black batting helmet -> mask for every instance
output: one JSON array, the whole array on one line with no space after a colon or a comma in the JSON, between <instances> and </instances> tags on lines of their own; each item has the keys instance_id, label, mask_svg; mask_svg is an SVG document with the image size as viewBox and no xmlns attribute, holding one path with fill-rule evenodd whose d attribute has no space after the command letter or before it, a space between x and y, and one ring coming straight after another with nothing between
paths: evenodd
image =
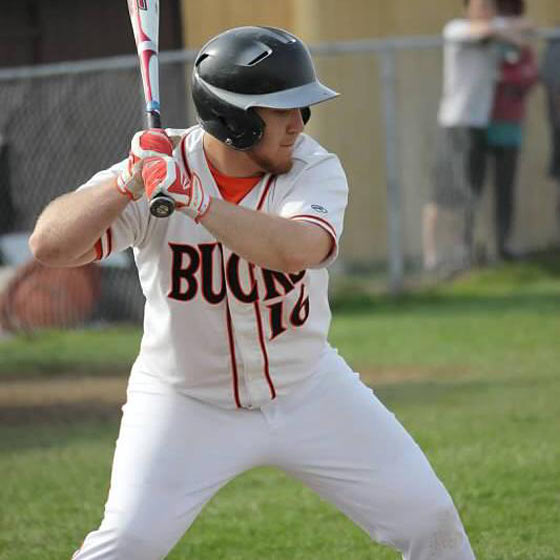
<instances>
[{"instance_id":1,"label":"black batting helmet","mask_svg":"<svg viewBox=\"0 0 560 560\"><path fill-rule=\"evenodd\" d=\"M210 134L235 149L244 150L251 148L260 140L264 131L264 122L253 109L256 107L287 109L300 108L305 122L310 118L309 106L335 97L339 94L321 84L317 78L309 50L297 37L281 29L269 27L240 27L228 30L209 41L199 52L194 63L192 82L192 95L201 125Z\"/></svg>"}]
</instances>

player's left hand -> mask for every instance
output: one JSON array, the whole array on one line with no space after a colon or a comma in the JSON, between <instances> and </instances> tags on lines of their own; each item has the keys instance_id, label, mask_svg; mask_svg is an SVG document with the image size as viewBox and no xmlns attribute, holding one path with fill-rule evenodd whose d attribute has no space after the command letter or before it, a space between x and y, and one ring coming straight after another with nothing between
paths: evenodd
<instances>
[{"instance_id":1,"label":"player's left hand","mask_svg":"<svg viewBox=\"0 0 560 560\"><path fill-rule=\"evenodd\" d=\"M146 195L150 200L161 194L171 198L175 203L175 208L187 214L198 222L207 211L210 204L210 197L204 190L200 181L196 178L190 181L173 157L163 156L144 158L142 172Z\"/></svg>"},{"instance_id":2,"label":"player's left hand","mask_svg":"<svg viewBox=\"0 0 560 560\"><path fill-rule=\"evenodd\" d=\"M117 178L117 187L120 192L131 200L136 201L140 199L144 194L144 186L142 180L141 171L144 159L155 156L166 155L171 156L177 140L170 138L163 129L150 129L139 131L134 135L131 142L131 146L125 169Z\"/></svg>"},{"instance_id":3,"label":"player's left hand","mask_svg":"<svg viewBox=\"0 0 560 560\"><path fill-rule=\"evenodd\" d=\"M149 157L164 155L172 156L174 146L173 142L163 129L148 129L139 131L132 137L130 153L133 165L140 160Z\"/></svg>"}]
</instances>

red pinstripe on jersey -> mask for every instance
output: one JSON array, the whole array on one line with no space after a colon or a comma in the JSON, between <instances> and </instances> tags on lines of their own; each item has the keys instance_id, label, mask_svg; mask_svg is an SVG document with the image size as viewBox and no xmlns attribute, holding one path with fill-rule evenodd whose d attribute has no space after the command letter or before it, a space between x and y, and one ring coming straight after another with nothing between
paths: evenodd
<instances>
[{"instance_id":1,"label":"red pinstripe on jersey","mask_svg":"<svg viewBox=\"0 0 560 560\"><path fill-rule=\"evenodd\" d=\"M271 397L273 400L276 396L276 391L270 375L268 354L266 348L264 329L263 328L260 307L257 300L254 305L259 337L259 342L263 356L264 366L264 374L270 389ZM268 180L264 188L255 210L261 210L268 195L272 185L276 178L276 175L271 175ZM249 269L252 281L255 282L254 269L254 265L251 264Z\"/></svg>"},{"instance_id":2,"label":"red pinstripe on jersey","mask_svg":"<svg viewBox=\"0 0 560 560\"><path fill-rule=\"evenodd\" d=\"M299 221L303 221L317 225L325 230L331 237L332 241L331 248L327 256L327 260L337 249L337 238L335 230L333 226L327 221L319 217L312 215L303 214L301 215L297 215L290 218L291 219Z\"/></svg>"},{"instance_id":3,"label":"red pinstripe on jersey","mask_svg":"<svg viewBox=\"0 0 560 560\"><path fill-rule=\"evenodd\" d=\"M264 203L271 187L272 183L276 178L276 176L275 175L271 175L268 180L263 191L259 200L256 207L256 210L261 210Z\"/></svg>"},{"instance_id":4,"label":"red pinstripe on jersey","mask_svg":"<svg viewBox=\"0 0 560 560\"><path fill-rule=\"evenodd\" d=\"M234 398L237 408L242 408L239 395L239 387L238 374L236 362L235 346L234 344L232 324L231 314L230 312L229 305L226 298L226 319L231 362L232 372L233 390Z\"/></svg>"},{"instance_id":5,"label":"red pinstripe on jersey","mask_svg":"<svg viewBox=\"0 0 560 560\"><path fill-rule=\"evenodd\" d=\"M262 323L261 312L257 297L256 301L253 303L258 331L259 344L262 352L264 369L264 375L268 384L272 400L276 397L276 391L270 375L268 353L266 347L264 329ZM256 282L254 271L254 264L249 264L249 273L252 282L255 286Z\"/></svg>"},{"instance_id":6,"label":"red pinstripe on jersey","mask_svg":"<svg viewBox=\"0 0 560 560\"><path fill-rule=\"evenodd\" d=\"M237 368L235 348L233 333L231 314L228 301L226 296L225 300L226 306L226 322L230 354L231 368L232 372L233 394L237 408L242 408L239 393L239 380ZM224 282L227 282L226 277L226 273L224 263L224 255L221 243L217 243L221 253L222 269L222 273Z\"/></svg>"},{"instance_id":7,"label":"red pinstripe on jersey","mask_svg":"<svg viewBox=\"0 0 560 560\"><path fill-rule=\"evenodd\" d=\"M186 142L188 137L192 131L192 129L189 133L185 134L185 135L182 139L180 145L180 151L185 169L187 175L190 182L191 176L191 172L186 152Z\"/></svg>"},{"instance_id":8,"label":"red pinstripe on jersey","mask_svg":"<svg viewBox=\"0 0 560 560\"><path fill-rule=\"evenodd\" d=\"M306 221L318 225L324 229L336 240L336 232L333 226L326 220L317 216L306 214L302 214L293 216L289 217L293 220L297 220Z\"/></svg>"}]
</instances>

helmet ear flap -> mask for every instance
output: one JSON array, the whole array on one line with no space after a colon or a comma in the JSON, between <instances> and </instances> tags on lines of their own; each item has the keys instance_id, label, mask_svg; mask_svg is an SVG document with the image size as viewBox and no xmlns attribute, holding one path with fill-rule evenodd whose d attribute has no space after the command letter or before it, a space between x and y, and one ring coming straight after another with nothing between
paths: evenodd
<instances>
[{"instance_id":1,"label":"helmet ear flap","mask_svg":"<svg viewBox=\"0 0 560 560\"><path fill-rule=\"evenodd\" d=\"M311 115L311 111L309 107L304 107L300 109L302 117L303 123L306 124L310 119Z\"/></svg>"},{"instance_id":2,"label":"helmet ear flap","mask_svg":"<svg viewBox=\"0 0 560 560\"><path fill-rule=\"evenodd\" d=\"M232 110L230 105L229 114L222 118L225 125L226 130L230 133L224 141L227 144L238 150L247 150L254 146L262 137L264 133L265 123L253 108L246 111L236 108Z\"/></svg>"},{"instance_id":3,"label":"helmet ear flap","mask_svg":"<svg viewBox=\"0 0 560 560\"><path fill-rule=\"evenodd\" d=\"M202 80L195 75L192 83L193 97L198 115L199 121L207 132L225 144L239 150L247 150L256 144L261 138L264 132L264 122L252 108L246 111L227 103L211 93Z\"/></svg>"}]
</instances>

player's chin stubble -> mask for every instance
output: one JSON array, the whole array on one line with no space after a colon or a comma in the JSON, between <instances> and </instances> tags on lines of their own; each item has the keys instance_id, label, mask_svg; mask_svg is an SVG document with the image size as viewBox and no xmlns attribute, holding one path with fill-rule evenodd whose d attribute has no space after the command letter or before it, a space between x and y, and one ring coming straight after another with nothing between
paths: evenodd
<instances>
[{"instance_id":1,"label":"player's chin stubble","mask_svg":"<svg viewBox=\"0 0 560 560\"><path fill-rule=\"evenodd\" d=\"M290 171L293 165L293 160L291 156L285 160L279 161L259 154L249 150L248 155L264 172L277 175L286 173Z\"/></svg>"}]
</instances>

